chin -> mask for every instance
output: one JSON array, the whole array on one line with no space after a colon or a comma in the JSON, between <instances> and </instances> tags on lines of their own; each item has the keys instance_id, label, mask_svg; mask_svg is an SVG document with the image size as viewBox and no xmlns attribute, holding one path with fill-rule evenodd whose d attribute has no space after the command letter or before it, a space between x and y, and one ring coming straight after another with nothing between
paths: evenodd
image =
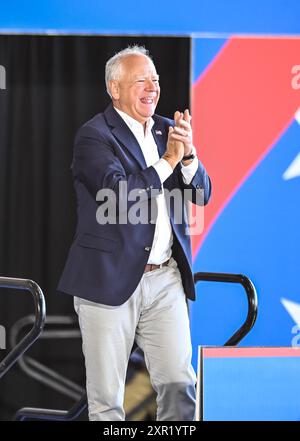
<instances>
[{"instance_id":1,"label":"chin","mask_svg":"<svg viewBox=\"0 0 300 441\"><path fill-rule=\"evenodd\" d=\"M147 112L147 116L145 117L151 117L155 112L155 108L154 108L152 109L150 110L152 111Z\"/></svg>"},{"instance_id":2,"label":"chin","mask_svg":"<svg viewBox=\"0 0 300 441\"><path fill-rule=\"evenodd\" d=\"M154 107L150 109L140 109L142 110L138 113L144 118L148 118L152 116L155 112L155 108L157 107Z\"/></svg>"}]
</instances>

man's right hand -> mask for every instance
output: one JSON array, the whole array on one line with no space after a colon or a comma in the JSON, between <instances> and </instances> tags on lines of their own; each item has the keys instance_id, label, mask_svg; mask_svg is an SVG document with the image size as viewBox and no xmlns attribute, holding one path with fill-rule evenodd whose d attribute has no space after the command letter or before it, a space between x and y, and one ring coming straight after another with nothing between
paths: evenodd
<instances>
[{"instance_id":1,"label":"man's right hand","mask_svg":"<svg viewBox=\"0 0 300 441\"><path fill-rule=\"evenodd\" d=\"M173 170L176 166L182 159L184 155L184 145L182 141L178 141L176 138L178 135L175 134L174 128L170 126L168 135L167 148L165 153L162 157L172 166ZM176 122L178 117L178 113L180 117L180 112L175 112L174 118Z\"/></svg>"}]
</instances>

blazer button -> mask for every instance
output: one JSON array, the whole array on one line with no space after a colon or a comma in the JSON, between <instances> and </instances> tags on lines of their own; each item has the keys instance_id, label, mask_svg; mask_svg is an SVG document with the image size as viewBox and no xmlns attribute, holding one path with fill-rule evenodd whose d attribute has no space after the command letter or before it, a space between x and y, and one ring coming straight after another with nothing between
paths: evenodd
<instances>
[{"instance_id":1,"label":"blazer button","mask_svg":"<svg viewBox=\"0 0 300 441\"><path fill-rule=\"evenodd\" d=\"M144 250L149 252L151 249L152 248L148 246L144 248Z\"/></svg>"}]
</instances>

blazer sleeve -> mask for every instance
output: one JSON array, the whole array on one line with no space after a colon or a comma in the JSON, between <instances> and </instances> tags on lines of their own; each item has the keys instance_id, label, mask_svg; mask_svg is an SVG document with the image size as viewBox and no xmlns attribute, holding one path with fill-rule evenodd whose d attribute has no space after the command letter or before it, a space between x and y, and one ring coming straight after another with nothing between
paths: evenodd
<instances>
[{"instance_id":1,"label":"blazer sleeve","mask_svg":"<svg viewBox=\"0 0 300 441\"><path fill-rule=\"evenodd\" d=\"M182 165L178 165L177 169L179 184L183 191L188 190L186 199L191 201L193 203L199 205L206 205L211 197L211 181L203 165L199 159L198 162L198 167L196 172L190 184L185 184L181 170Z\"/></svg>"},{"instance_id":2,"label":"blazer sleeve","mask_svg":"<svg viewBox=\"0 0 300 441\"><path fill-rule=\"evenodd\" d=\"M175 168L174 172L176 171L178 178L179 185L182 190L189 190L186 195L186 199L197 205L206 205L209 201L211 194L211 181L203 165L199 159L198 162L198 167L196 172L190 184L185 184L181 170L183 166L180 162ZM176 121L169 119L165 119L166 125L174 127Z\"/></svg>"},{"instance_id":3,"label":"blazer sleeve","mask_svg":"<svg viewBox=\"0 0 300 441\"><path fill-rule=\"evenodd\" d=\"M106 189L110 189L115 193L117 204L120 202L119 210L122 211L122 207L126 207L126 203L121 203L123 198L127 200L127 209L136 202L136 200L130 201L128 195L132 190L132 194L137 194L141 201L157 196L162 190L161 182L159 176L154 167L151 166L135 174L126 174L124 169L112 146L95 128L87 126L83 126L78 131L75 139L73 161L71 166L74 179L78 179L84 183L95 200L99 190Z\"/></svg>"}]
</instances>

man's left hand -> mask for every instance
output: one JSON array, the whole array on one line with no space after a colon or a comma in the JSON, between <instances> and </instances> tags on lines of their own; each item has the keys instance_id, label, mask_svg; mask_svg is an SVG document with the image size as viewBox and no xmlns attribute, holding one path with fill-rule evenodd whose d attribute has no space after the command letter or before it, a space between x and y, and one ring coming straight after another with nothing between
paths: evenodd
<instances>
[{"instance_id":1,"label":"man's left hand","mask_svg":"<svg viewBox=\"0 0 300 441\"><path fill-rule=\"evenodd\" d=\"M184 146L184 155L188 155L191 154L192 150L193 143L192 138L192 128L190 123L191 117L187 108L184 113L176 111L174 115L175 124L174 131L172 137L177 140L183 142Z\"/></svg>"}]
</instances>

